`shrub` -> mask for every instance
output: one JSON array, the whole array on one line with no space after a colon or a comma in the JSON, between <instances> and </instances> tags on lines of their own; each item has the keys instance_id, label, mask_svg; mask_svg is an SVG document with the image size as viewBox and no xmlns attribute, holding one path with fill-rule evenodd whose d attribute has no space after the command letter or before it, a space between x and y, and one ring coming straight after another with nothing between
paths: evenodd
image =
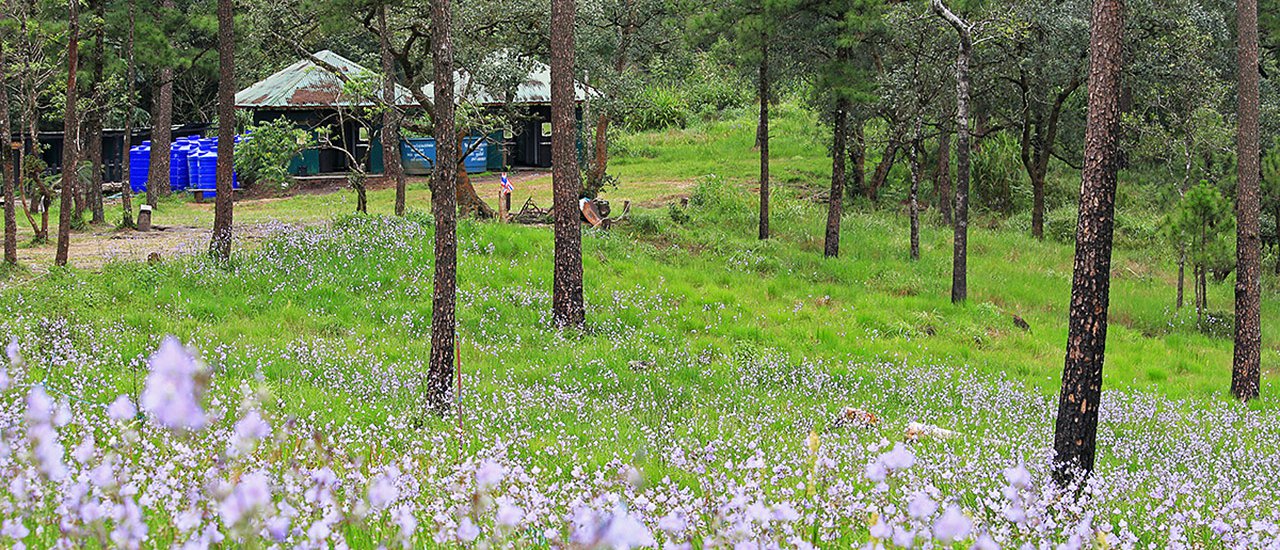
<instances>
[{"instance_id":1,"label":"shrub","mask_svg":"<svg viewBox=\"0 0 1280 550\"><path fill-rule=\"evenodd\" d=\"M627 124L632 130L643 131L658 130L675 127L685 127L691 113L689 105L685 98L675 89L661 86L646 87L637 99L637 103L628 115Z\"/></svg>"},{"instance_id":2,"label":"shrub","mask_svg":"<svg viewBox=\"0 0 1280 550\"><path fill-rule=\"evenodd\" d=\"M984 141L981 148L973 156L972 167L973 205L977 207L998 213L1009 214L1030 202L1031 190L1021 161L1019 144L1013 137L1006 134L999 134Z\"/></svg>"},{"instance_id":3,"label":"shrub","mask_svg":"<svg viewBox=\"0 0 1280 550\"><path fill-rule=\"evenodd\" d=\"M293 182L288 170L290 161L301 152L316 145L314 135L282 117L277 119L248 127L245 138L235 149L235 166L246 185L254 185L261 182L287 187Z\"/></svg>"}]
</instances>

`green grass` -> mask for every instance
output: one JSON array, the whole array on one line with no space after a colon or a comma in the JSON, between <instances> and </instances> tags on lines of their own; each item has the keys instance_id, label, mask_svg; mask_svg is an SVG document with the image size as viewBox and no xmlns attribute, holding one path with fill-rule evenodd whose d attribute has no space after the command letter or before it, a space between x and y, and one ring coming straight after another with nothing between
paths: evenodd
<instances>
[{"instance_id":1,"label":"green grass","mask_svg":"<svg viewBox=\"0 0 1280 550\"><path fill-rule=\"evenodd\" d=\"M972 227L968 303L950 304L951 232L928 214L922 229L920 262L907 258L907 219L897 211L858 209L844 218L840 258L822 258L823 206L797 199L797 184L783 183L773 210L774 238L763 243L754 239L754 197L745 187L752 174L750 117L744 116L679 130L629 136L616 164L624 180L675 181L711 173L727 175L700 178L685 224L674 222L666 209L638 210L634 222L610 232L587 231L583 248L591 329L582 337L562 338L546 328L552 245L549 229L464 221L460 228L459 311L464 370L506 372L518 351L513 376L536 379L567 356L624 371L628 360L680 352L730 355L745 346L802 358L870 363L923 361L970 366L978 371L1015 380L1050 396L1057 392L1064 349L1073 246L1034 240L1018 229ZM275 241L237 256L238 269L230 273L193 258L156 265L110 264L99 273L57 270L34 282L18 272L0 296L18 319L65 319L93 334L111 334L113 354L123 358L146 355L160 334L173 333L207 351L223 344L244 357L276 355L301 341L313 341L380 363L421 365L429 349L431 260L429 234L393 238L368 229L357 233L371 242L347 239L317 245L301 258L286 257L297 251ZM1164 253L1122 248L1115 253L1105 388L1146 390L1177 398L1224 399L1229 385L1232 341L1199 332L1192 312L1173 310L1174 272ZM812 117L787 106L776 123L776 165L781 173L811 174L802 185L821 185L823 165ZM344 192L242 204L237 207L238 222L253 223L293 215L332 216L351 198ZM293 370L303 364L284 355L271 362L264 374L296 412L306 412L327 390L296 381ZM1270 293L1264 301L1264 398L1254 406L1272 407L1271 381L1278 356L1280 310ZM163 215L205 225L205 207L171 199L162 205ZM331 402L325 414L375 417L379 412L352 400ZM137 373L111 375L115 383L91 389L102 400L135 384ZM652 341L622 355L615 345L618 332L628 335L643 331ZM1229 284L1210 284L1210 304L1225 310L1232 302ZM690 391L718 391L734 383L721 377ZM388 206L389 190L372 193L374 211ZM74 386L76 371L47 373ZM1014 326L1013 314L1032 326L1028 332ZM385 231L419 230L388 222ZM227 372L234 377L254 375L246 369ZM384 225L355 218L341 223ZM516 339L524 343L511 351L503 347ZM426 193L415 183L414 197ZM636 151L642 142L653 152Z\"/></svg>"}]
</instances>

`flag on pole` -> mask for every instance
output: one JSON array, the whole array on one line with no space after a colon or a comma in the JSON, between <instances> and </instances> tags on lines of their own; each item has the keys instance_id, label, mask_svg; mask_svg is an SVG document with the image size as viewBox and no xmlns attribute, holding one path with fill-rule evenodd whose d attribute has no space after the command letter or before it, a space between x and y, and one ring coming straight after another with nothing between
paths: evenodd
<instances>
[{"instance_id":1,"label":"flag on pole","mask_svg":"<svg viewBox=\"0 0 1280 550\"><path fill-rule=\"evenodd\" d=\"M508 194L513 193L514 189L513 185L509 181L507 173L501 173L501 186L503 194Z\"/></svg>"}]
</instances>

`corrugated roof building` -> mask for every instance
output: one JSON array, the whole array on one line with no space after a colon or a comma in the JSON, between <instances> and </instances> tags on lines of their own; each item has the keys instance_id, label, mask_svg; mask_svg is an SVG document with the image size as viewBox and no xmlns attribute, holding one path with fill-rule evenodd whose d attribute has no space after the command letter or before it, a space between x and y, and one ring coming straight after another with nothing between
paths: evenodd
<instances>
[{"instance_id":1,"label":"corrugated roof building","mask_svg":"<svg viewBox=\"0 0 1280 550\"><path fill-rule=\"evenodd\" d=\"M373 106L373 101L343 94L343 79L333 73L338 70L347 80L376 73L328 49L298 61L239 92L235 95L236 107L253 111L255 123L283 118L318 132L328 126L335 137L341 132L343 143L353 143L359 152L369 148L370 172L381 173L383 164L381 143L376 135L363 135L357 123L338 130L334 114L340 108ZM550 71L548 65L535 61L526 61L520 64L529 67L527 77L519 81L513 90L489 91L465 71L458 71L455 83L457 101L486 108L517 107L524 112L513 132L488 136L493 144L489 149L490 167L500 167L504 165L550 167ZM294 160L289 170L296 175L310 175L348 171L347 158L341 152L322 148L306 151ZM420 107L408 89L397 85L397 104L410 109ZM578 83L574 99L581 104L593 93L585 84ZM427 98L434 98L433 88L429 85L422 90Z\"/></svg>"}]
</instances>

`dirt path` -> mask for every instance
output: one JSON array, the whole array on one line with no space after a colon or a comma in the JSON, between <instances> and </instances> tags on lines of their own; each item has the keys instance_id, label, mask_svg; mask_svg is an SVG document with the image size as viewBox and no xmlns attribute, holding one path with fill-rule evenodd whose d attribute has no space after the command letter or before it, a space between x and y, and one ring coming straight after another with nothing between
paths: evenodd
<instances>
[{"instance_id":1,"label":"dirt path","mask_svg":"<svg viewBox=\"0 0 1280 550\"><path fill-rule=\"evenodd\" d=\"M99 270L108 263L115 261L145 261L154 253L164 258L201 253L207 250L210 237L210 227L170 226L144 233L130 230L95 230L73 234L69 249L69 264L79 269ZM238 225L234 229L235 249L252 247L269 236L281 231L321 223L287 224L273 223ZM37 273L44 272L54 263L55 245L50 243L43 246L19 249L19 262Z\"/></svg>"}]
</instances>

